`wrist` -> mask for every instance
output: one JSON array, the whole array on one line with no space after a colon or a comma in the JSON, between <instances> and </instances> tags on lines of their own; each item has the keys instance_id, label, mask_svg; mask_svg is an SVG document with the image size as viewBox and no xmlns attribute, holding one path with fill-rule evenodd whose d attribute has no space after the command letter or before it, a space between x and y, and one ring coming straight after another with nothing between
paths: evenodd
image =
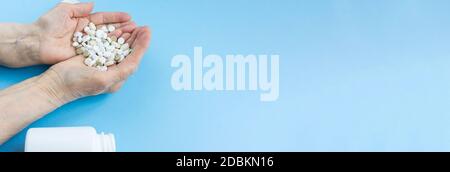
<instances>
[{"instance_id":1,"label":"wrist","mask_svg":"<svg viewBox=\"0 0 450 172\"><path fill-rule=\"evenodd\" d=\"M49 70L37 77L35 84L36 84L36 87L40 89L40 90L50 103L54 105L55 107L59 107L70 102L75 100L79 98L73 95L75 95L76 94L72 94L70 90L65 86L64 82L58 74L51 68Z\"/></svg>"},{"instance_id":2,"label":"wrist","mask_svg":"<svg viewBox=\"0 0 450 172\"><path fill-rule=\"evenodd\" d=\"M6 23L0 25L0 38L0 64L5 66L12 67L21 67L39 64L40 34L39 27L34 24L16 24L12 23L10 24Z\"/></svg>"},{"instance_id":3,"label":"wrist","mask_svg":"<svg viewBox=\"0 0 450 172\"><path fill-rule=\"evenodd\" d=\"M41 48L40 43L41 45L41 29L38 24L34 23L30 24L26 24L25 27L26 31L24 31L21 39L18 39L18 51L23 53L20 55L23 57L28 57L29 61L29 65L28 63L27 66L33 65L42 64L40 49Z\"/></svg>"}]
</instances>

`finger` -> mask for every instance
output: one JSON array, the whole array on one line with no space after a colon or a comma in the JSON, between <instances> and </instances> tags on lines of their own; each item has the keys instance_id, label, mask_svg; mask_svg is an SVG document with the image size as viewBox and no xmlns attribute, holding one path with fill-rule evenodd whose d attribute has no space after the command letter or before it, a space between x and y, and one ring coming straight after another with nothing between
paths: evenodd
<instances>
[{"instance_id":1,"label":"finger","mask_svg":"<svg viewBox=\"0 0 450 172\"><path fill-rule=\"evenodd\" d=\"M112 32L107 35L111 37L114 36L117 38L118 38L123 34L121 30L116 30Z\"/></svg>"},{"instance_id":2,"label":"finger","mask_svg":"<svg viewBox=\"0 0 450 172\"><path fill-rule=\"evenodd\" d=\"M90 21L97 25L104 24L116 23L120 23L127 22L131 20L131 16L126 13L122 12L97 12L99 13L95 13L89 16Z\"/></svg>"},{"instance_id":3,"label":"finger","mask_svg":"<svg viewBox=\"0 0 450 172\"><path fill-rule=\"evenodd\" d=\"M89 67L84 64L84 60L86 59L85 57L81 55L77 55L77 56L72 57L68 59L65 61L64 62L64 63L68 63L76 66L81 66L83 68L92 68L90 67ZM94 69L93 67L92 69Z\"/></svg>"},{"instance_id":4,"label":"finger","mask_svg":"<svg viewBox=\"0 0 450 172\"><path fill-rule=\"evenodd\" d=\"M113 25L116 29L117 30L121 29L122 30L127 30L125 31L130 32L129 30L131 30L126 28L133 28L133 27L135 28L136 27L136 23L133 21L126 21L128 22L116 23L110 23L110 25Z\"/></svg>"},{"instance_id":5,"label":"finger","mask_svg":"<svg viewBox=\"0 0 450 172\"><path fill-rule=\"evenodd\" d=\"M113 93L119 91L125 82L126 81L120 81L119 83L115 84L109 88L108 92Z\"/></svg>"},{"instance_id":6,"label":"finger","mask_svg":"<svg viewBox=\"0 0 450 172\"><path fill-rule=\"evenodd\" d=\"M116 26L117 30L121 30L124 33L130 33L135 30L137 26L135 22L131 21L126 23L125 23L120 26L121 27L117 27Z\"/></svg>"},{"instance_id":7,"label":"finger","mask_svg":"<svg viewBox=\"0 0 450 172\"><path fill-rule=\"evenodd\" d=\"M89 22L90 21L85 18L80 18L78 22L77 26L75 30L77 32L82 32L84 28L88 25Z\"/></svg>"},{"instance_id":8,"label":"finger","mask_svg":"<svg viewBox=\"0 0 450 172\"><path fill-rule=\"evenodd\" d=\"M124 33L120 36L125 40L128 40L131 36L131 34L129 33Z\"/></svg>"},{"instance_id":9,"label":"finger","mask_svg":"<svg viewBox=\"0 0 450 172\"><path fill-rule=\"evenodd\" d=\"M92 11L94 6L94 3L90 2L89 3L85 3L71 4L69 5L72 11L72 17L85 17L89 15Z\"/></svg>"},{"instance_id":10,"label":"finger","mask_svg":"<svg viewBox=\"0 0 450 172\"><path fill-rule=\"evenodd\" d=\"M136 39L138 31L136 28L132 33L131 36L126 42L127 43L130 45L132 45Z\"/></svg>"},{"instance_id":11,"label":"finger","mask_svg":"<svg viewBox=\"0 0 450 172\"><path fill-rule=\"evenodd\" d=\"M112 68L112 70L108 70L107 75L109 75L109 77L115 78L119 78L120 80L124 80L130 76L137 68L143 56L149 45L149 43L151 35L150 31L148 27L141 27L137 29L136 28L137 35L136 39L134 43L133 52L119 64Z\"/></svg>"},{"instance_id":12,"label":"finger","mask_svg":"<svg viewBox=\"0 0 450 172\"><path fill-rule=\"evenodd\" d=\"M108 34L108 36L114 36L119 37L124 33L132 33L132 31L136 28L136 24L135 23L131 21L132 22L128 22L120 25L123 25L119 27L114 31ZM116 25L118 25L117 23Z\"/></svg>"},{"instance_id":13,"label":"finger","mask_svg":"<svg viewBox=\"0 0 450 172\"><path fill-rule=\"evenodd\" d=\"M136 38L136 39L131 46L135 51L132 51L137 53L139 54L141 53L143 54L148 47L149 46L149 42L151 38L151 31L149 27L145 26L144 27L140 27L141 32L137 33Z\"/></svg>"},{"instance_id":14,"label":"finger","mask_svg":"<svg viewBox=\"0 0 450 172\"><path fill-rule=\"evenodd\" d=\"M148 27L142 27L136 32L138 32L136 37L135 40L131 46L132 49L133 47L133 52L121 63L117 66L122 67L120 66L128 67L132 68L138 65L149 45L150 37L150 31Z\"/></svg>"}]
</instances>

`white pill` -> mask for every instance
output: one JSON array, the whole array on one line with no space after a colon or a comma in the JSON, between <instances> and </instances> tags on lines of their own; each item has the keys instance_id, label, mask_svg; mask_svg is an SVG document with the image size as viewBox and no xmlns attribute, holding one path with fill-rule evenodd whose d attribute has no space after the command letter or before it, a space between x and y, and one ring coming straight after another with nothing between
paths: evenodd
<instances>
[{"instance_id":1,"label":"white pill","mask_svg":"<svg viewBox=\"0 0 450 172\"><path fill-rule=\"evenodd\" d=\"M80 32L75 32L74 35L74 37L80 37L84 35Z\"/></svg>"},{"instance_id":2,"label":"white pill","mask_svg":"<svg viewBox=\"0 0 450 172\"><path fill-rule=\"evenodd\" d=\"M96 54L98 54L98 56L104 56L104 53L100 51Z\"/></svg>"},{"instance_id":3,"label":"white pill","mask_svg":"<svg viewBox=\"0 0 450 172\"><path fill-rule=\"evenodd\" d=\"M105 56L103 57L110 59L113 54L114 53L112 53L109 51L105 51L103 55Z\"/></svg>"},{"instance_id":4,"label":"white pill","mask_svg":"<svg viewBox=\"0 0 450 172\"><path fill-rule=\"evenodd\" d=\"M112 36L111 39L112 42L117 42L117 38L118 39L116 36Z\"/></svg>"},{"instance_id":5,"label":"white pill","mask_svg":"<svg viewBox=\"0 0 450 172\"><path fill-rule=\"evenodd\" d=\"M82 55L83 54L83 50L80 48L84 48L82 47L76 49L76 54L78 55Z\"/></svg>"},{"instance_id":6,"label":"white pill","mask_svg":"<svg viewBox=\"0 0 450 172\"><path fill-rule=\"evenodd\" d=\"M118 39L118 43L120 44L124 44L125 43L125 39L121 37Z\"/></svg>"},{"instance_id":7,"label":"white pill","mask_svg":"<svg viewBox=\"0 0 450 172\"><path fill-rule=\"evenodd\" d=\"M84 50L83 53L84 58L85 57L89 57L90 55L90 54L88 50Z\"/></svg>"},{"instance_id":8,"label":"white pill","mask_svg":"<svg viewBox=\"0 0 450 172\"><path fill-rule=\"evenodd\" d=\"M120 47L120 46L121 45L116 42L112 42L111 45L113 48Z\"/></svg>"},{"instance_id":9,"label":"white pill","mask_svg":"<svg viewBox=\"0 0 450 172\"><path fill-rule=\"evenodd\" d=\"M95 32L96 34L95 30L90 30L86 33L91 36L95 36Z\"/></svg>"},{"instance_id":10,"label":"white pill","mask_svg":"<svg viewBox=\"0 0 450 172\"><path fill-rule=\"evenodd\" d=\"M83 42L83 38L82 37L78 37L77 40L78 43L82 43Z\"/></svg>"},{"instance_id":11,"label":"white pill","mask_svg":"<svg viewBox=\"0 0 450 172\"><path fill-rule=\"evenodd\" d=\"M100 52L100 48L96 45L95 46L94 45L92 49L95 50L93 51L97 53Z\"/></svg>"},{"instance_id":12,"label":"white pill","mask_svg":"<svg viewBox=\"0 0 450 172\"><path fill-rule=\"evenodd\" d=\"M106 62L106 58L102 57L100 57L99 56L98 61L100 64L104 64Z\"/></svg>"},{"instance_id":13,"label":"white pill","mask_svg":"<svg viewBox=\"0 0 450 172\"><path fill-rule=\"evenodd\" d=\"M87 42L92 38L88 35L86 35L82 37L82 40L83 42Z\"/></svg>"},{"instance_id":14,"label":"white pill","mask_svg":"<svg viewBox=\"0 0 450 172\"><path fill-rule=\"evenodd\" d=\"M83 46L88 50L93 50L93 45L88 44L88 45Z\"/></svg>"},{"instance_id":15,"label":"white pill","mask_svg":"<svg viewBox=\"0 0 450 172\"><path fill-rule=\"evenodd\" d=\"M97 26L91 22L82 30L85 32L75 32L72 40L72 44L76 49L76 53L85 56L86 58L84 62L87 66L95 67L101 71L106 71L107 67L118 63L124 60L132 51L129 44L125 42L126 40L122 37L118 38L114 36L109 37L108 34L116 30L115 26L110 24L108 25Z\"/></svg>"},{"instance_id":16,"label":"white pill","mask_svg":"<svg viewBox=\"0 0 450 172\"><path fill-rule=\"evenodd\" d=\"M89 27L85 27L84 30L85 33L89 33L90 29Z\"/></svg>"},{"instance_id":17,"label":"white pill","mask_svg":"<svg viewBox=\"0 0 450 172\"><path fill-rule=\"evenodd\" d=\"M116 28L112 25L108 25L108 30L109 32L113 32L115 29Z\"/></svg>"},{"instance_id":18,"label":"white pill","mask_svg":"<svg viewBox=\"0 0 450 172\"><path fill-rule=\"evenodd\" d=\"M107 62L106 60L105 66L109 66L108 67L115 64L115 61L113 60L108 60Z\"/></svg>"},{"instance_id":19,"label":"white pill","mask_svg":"<svg viewBox=\"0 0 450 172\"><path fill-rule=\"evenodd\" d=\"M102 38L104 37L102 36L106 33L102 30L97 30L95 35L97 36L95 37Z\"/></svg>"},{"instance_id":20,"label":"white pill","mask_svg":"<svg viewBox=\"0 0 450 172\"><path fill-rule=\"evenodd\" d=\"M91 31L92 30L96 30L96 28L95 24L91 22L91 23L88 24L88 25Z\"/></svg>"},{"instance_id":21,"label":"white pill","mask_svg":"<svg viewBox=\"0 0 450 172\"><path fill-rule=\"evenodd\" d=\"M122 62L124 60L125 56L122 54L120 54L119 57L118 62Z\"/></svg>"},{"instance_id":22,"label":"white pill","mask_svg":"<svg viewBox=\"0 0 450 172\"><path fill-rule=\"evenodd\" d=\"M74 47L78 47L80 44L77 42L73 42L72 46Z\"/></svg>"},{"instance_id":23,"label":"white pill","mask_svg":"<svg viewBox=\"0 0 450 172\"><path fill-rule=\"evenodd\" d=\"M90 45L94 46L97 45L97 41L93 40L90 40L89 42L89 46Z\"/></svg>"},{"instance_id":24,"label":"white pill","mask_svg":"<svg viewBox=\"0 0 450 172\"><path fill-rule=\"evenodd\" d=\"M124 50L122 51L129 49L129 45L130 44L127 43L123 44L120 48L120 50Z\"/></svg>"},{"instance_id":25,"label":"white pill","mask_svg":"<svg viewBox=\"0 0 450 172\"><path fill-rule=\"evenodd\" d=\"M124 51L123 54L124 56L128 56L130 53L131 52L130 49L128 49Z\"/></svg>"},{"instance_id":26,"label":"white pill","mask_svg":"<svg viewBox=\"0 0 450 172\"><path fill-rule=\"evenodd\" d=\"M92 67L95 63L95 61L93 61L89 58L86 58L84 61L85 65L90 66L88 67Z\"/></svg>"},{"instance_id":27,"label":"white pill","mask_svg":"<svg viewBox=\"0 0 450 172\"><path fill-rule=\"evenodd\" d=\"M93 61L97 61L99 58L99 56L98 56L94 54L95 55L90 56L89 58Z\"/></svg>"},{"instance_id":28,"label":"white pill","mask_svg":"<svg viewBox=\"0 0 450 172\"><path fill-rule=\"evenodd\" d=\"M100 30L105 31L103 32L108 32L108 28L106 26L102 26Z\"/></svg>"}]
</instances>

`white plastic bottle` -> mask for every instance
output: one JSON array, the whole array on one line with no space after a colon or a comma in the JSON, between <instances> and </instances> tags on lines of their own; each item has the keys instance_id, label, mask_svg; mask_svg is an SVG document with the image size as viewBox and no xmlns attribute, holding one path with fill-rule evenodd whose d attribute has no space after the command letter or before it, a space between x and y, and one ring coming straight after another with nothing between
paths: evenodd
<instances>
[{"instance_id":1,"label":"white plastic bottle","mask_svg":"<svg viewBox=\"0 0 450 172\"><path fill-rule=\"evenodd\" d=\"M104 134L103 132L97 135L97 131L92 127L62 127L60 128L32 128L27 131L25 145L25 152L115 152L116 148L115 143L115 139L113 134Z\"/></svg>"}]
</instances>

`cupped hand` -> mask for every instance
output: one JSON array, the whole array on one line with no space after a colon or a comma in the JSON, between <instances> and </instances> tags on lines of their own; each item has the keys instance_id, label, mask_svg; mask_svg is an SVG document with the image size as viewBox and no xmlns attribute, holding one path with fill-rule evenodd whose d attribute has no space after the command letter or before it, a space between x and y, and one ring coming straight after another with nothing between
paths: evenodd
<instances>
[{"instance_id":1,"label":"cupped hand","mask_svg":"<svg viewBox=\"0 0 450 172\"><path fill-rule=\"evenodd\" d=\"M55 95L55 97L59 98L62 104L83 97L116 91L120 89L123 83L137 68L145 52L149 45L151 34L148 27L138 27L130 34L123 34L122 36L126 38L128 44L130 44L133 51L129 56L119 64L108 67L108 70L103 72L91 67L86 66L83 62L85 58L82 56L76 56L67 60L54 65L42 75L41 80L47 88L46 90L50 90L50 94Z\"/></svg>"},{"instance_id":2,"label":"cupped hand","mask_svg":"<svg viewBox=\"0 0 450 172\"><path fill-rule=\"evenodd\" d=\"M79 3L77 4L61 3L41 17L34 23L39 33L39 43L40 47L38 52L39 56L37 62L44 64L54 64L70 58L76 55L75 49L71 45L74 32L78 31L82 31L84 27L88 25L89 21L97 25L112 24L116 26L115 34L130 33L136 28L135 23L131 21L131 17L127 13L119 12L100 12L91 14L94 4L92 3Z\"/></svg>"}]
</instances>

